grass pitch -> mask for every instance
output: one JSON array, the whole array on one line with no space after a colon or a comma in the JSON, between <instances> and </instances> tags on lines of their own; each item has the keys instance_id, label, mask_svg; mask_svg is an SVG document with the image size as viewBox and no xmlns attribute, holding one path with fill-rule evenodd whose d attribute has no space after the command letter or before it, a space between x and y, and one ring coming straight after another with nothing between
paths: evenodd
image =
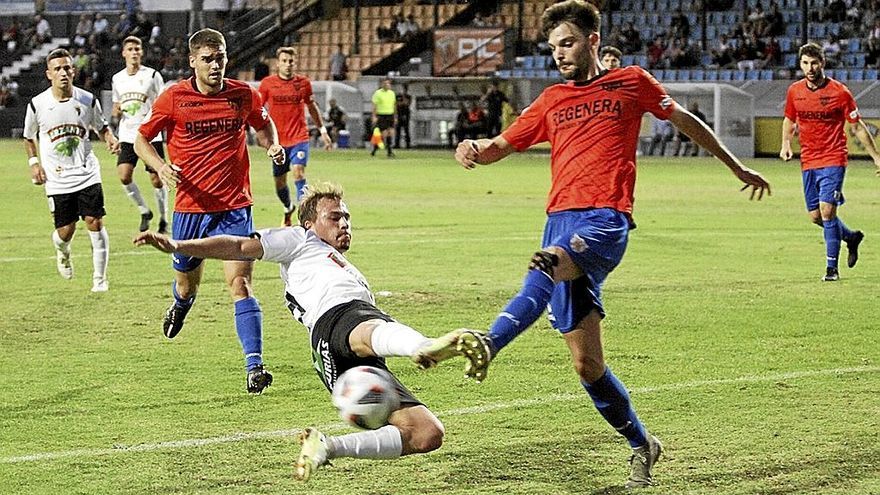
<instances>
[{"instance_id":1,"label":"grass pitch","mask_svg":"<svg viewBox=\"0 0 880 495\"><path fill-rule=\"evenodd\" d=\"M0 141L0 179L5 186L0 201L0 269L3 273L0 372L0 493L19 494L540 494L618 493L627 473L628 447L598 415L574 375L564 343L543 319L502 353L481 385L464 381L460 360L423 373L404 359L390 359L390 367L446 423L446 442L439 452L392 461L339 459L304 485L292 479L296 431L315 424L332 434L346 432L310 364L306 331L289 317L274 263L256 264L255 289L264 311L265 359L276 380L263 396L246 395L242 359L219 262L209 260L199 298L181 334L171 342L161 336L161 317L170 300L170 257L130 245L139 217L116 180L115 161L100 149L111 242L110 293L90 294L90 246L82 224L73 244L76 278L66 282L56 274L50 236L52 225L42 190L32 186L20 142ZM798 166L769 160L748 161L773 183L773 197L750 203L726 168L714 159L645 159L640 160L635 219L628 254L606 283L606 360L631 390L639 416L664 442L667 453L655 469L659 486L643 493L684 494L880 494L880 346L877 342L878 280L880 276L880 181L865 161L850 164L841 218L867 234L860 263L837 283L822 283L824 251L821 231L805 219ZM431 336L459 327L485 328L520 284L531 253L539 247L549 172L547 155L527 154L472 171L461 170L448 152L398 151L399 159L371 158L363 150L314 151L308 178L344 184L355 228L350 259L368 278L383 310ZM254 149L252 175L257 227L278 225L282 216L262 150ZM151 206L155 203L141 166L135 176Z\"/></svg>"}]
</instances>

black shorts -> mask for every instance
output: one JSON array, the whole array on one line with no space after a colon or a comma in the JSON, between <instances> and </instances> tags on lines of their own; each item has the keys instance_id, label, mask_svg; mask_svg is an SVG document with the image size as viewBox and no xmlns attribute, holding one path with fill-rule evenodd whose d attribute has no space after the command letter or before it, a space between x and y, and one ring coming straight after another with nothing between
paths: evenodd
<instances>
[{"instance_id":1,"label":"black shorts","mask_svg":"<svg viewBox=\"0 0 880 495\"><path fill-rule=\"evenodd\" d=\"M120 165L124 163L129 163L136 167L139 157L135 152L133 144L129 143L120 143L120 149L117 161L117 165ZM151 143L158 155L164 159L164 155L163 146L161 141ZM145 170L150 173L156 173L156 171L151 167L145 164Z\"/></svg>"},{"instance_id":2,"label":"black shorts","mask_svg":"<svg viewBox=\"0 0 880 495\"><path fill-rule=\"evenodd\" d=\"M101 218L106 215L103 196L102 185L98 183L72 193L53 195L48 196L49 210L53 214L55 229L76 222L79 218L90 217Z\"/></svg>"},{"instance_id":3,"label":"black shorts","mask_svg":"<svg viewBox=\"0 0 880 495\"><path fill-rule=\"evenodd\" d=\"M332 308L319 318L311 333L312 358L319 376L327 389L331 391L333 386L340 375L349 369L359 366L369 366L388 371L394 380L400 399L400 404L408 406L423 405L396 377L387 367L384 358L372 356L368 357L358 357L351 349L348 339L350 334L357 325L368 320L377 319L390 322L395 320L370 303L358 300L338 305Z\"/></svg>"},{"instance_id":4,"label":"black shorts","mask_svg":"<svg viewBox=\"0 0 880 495\"><path fill-rule=\"evenodd\" d=\"M377 115L377 125L381 131L394 127L394 115Z\"/></svg>"}]
</instances>

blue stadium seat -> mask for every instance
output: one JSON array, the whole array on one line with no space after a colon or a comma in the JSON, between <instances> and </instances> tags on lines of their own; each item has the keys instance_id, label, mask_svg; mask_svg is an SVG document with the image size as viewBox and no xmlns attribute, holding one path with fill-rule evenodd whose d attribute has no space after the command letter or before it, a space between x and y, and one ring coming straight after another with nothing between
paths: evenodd
<instances>
[{"instance_id":1,"label":"blue stadium seat","mask_svg":"<svg viewBox=\"0 0 880 495\"><path fill-rule=\"evenodd\" d=\"M690 80L697 81L704 81L705 79L705 71L702 69L695 69L691 72L690 76Z\"/></svg>"},{"instance_id":2,"label":"blue stadium seat","mask_svg":"<svg viewBox=\"0 0 880 495\"><path fill-rule=\"evenodd\" d=\"M707 25L706 32L707 39L712 40L716 39L717 37L717 30L716 26L712 25Z\"/></svg>"},{"instance_id":3,"label":"blue stadium seat","mask_svg":"<svg viewBox=\"0 0 880 495\"><path fill-rule=\"evenodd\" d=\"M864 69L848 69L848 79L851 80L860 81L864 79Z\"/></svg>"},{"instance_id":4,"label":"blue stadium seat","mask_svg":"<svg viewBox=\"0 0 880 495\"><path fill-rule=\"evenodd\" d=\"M857 52L861 51L861 40L857 37L853 37L849 39L848 51L853 52Z\"/></svg>"},{"instance_id":5,"label":"blue stadium seat","mask_svg":"<svg viewBox=\"0 0 880 495\"><path fill-rule=\"evenodd\" d=\"M840 24L838 23L831 23L827 25L826 35L831 36L831 35L838 36L839 36L840 32Z\"/></svg>"},{"instance_id":6,"label":"blue stadium seat","mask_svg":"<svg viewBox=\"0 0 880 495\"><path fill-rule=\"evenodd\" d=\"M735 70L734 72L733 70L733 80L738 81L742 81L746 80L746 71L739 70Z\"/></svg>"},{"instance_id":7,"label":"blue stadium seat","mask_svg":"<svg viewBox=\"0 0 880 495\"><path fill-rule=\"evenodd\" d=\"M760 80L773 80L773 74L774 76L773 70L769 70L765 69L760 71L760 77L759 75Z\"/></svg>"},{"instance_id":8,"label":"blue stadium seat","mask_svg":"<svg viewBox=\"0 0 880 495\"><path fill-rule=\"evenodd\" d=\"M861 52L859 53L855 53L854 56L854 61L852 65L855 67L862 68L866 66L866 54Z\"/></svg>"},{"instance_id":9,"label":"blue stadium seat","mask_svg":"<svg viewBox=\"0 0 880 495\"><path fill-rule=\"evenodd\" d=\"M531 69L535 67L535 58L532 56L527 56L523 57L522 67L526 69Z\"/></svg>"},{"instance_id":10,"label":"blue stadium seat","mask_svg":"<svg viewBox=\"0 0 880 495\"><path fill-rule=\"evenodd\" d=\"M784 53L791 52L793 43L791 38L783 37L778 39L780 46L781 51Z\"/></svg>"},{"instance_id":11,"label":"blue stadium seat","mask_svg":"<svg viewBox=\"0 0 880 495\"><path fill-rule=\"evenodd\" d=\"M795 53L786 53L784 59L784 65L790 68L796 67L798 64L797 58L797 54Z\"/></svg>"},{"instance_id":12,"label":"blue stadium seat","mask_svg":"<svg viewBox=\"0 0 880 495\"><path fill-rule=\"evenodd\" d=\"M878 70L876 69L866 69L864 73L864 78L866 81L870 81L877 80L878 78Z\"/></svg>"},{"instance_id":13,"label":"blue stadium seat","mask_svg":"<svg viewBox=\"0 0 880 495\"><path fill-rule=\"evenodd\" d=\"M746 71L745 72L745 79L748 80L759 80L760 72L757 70L748 70Z\"/></svg>"},{"instance_id":14,"label":"blue stadium seat","mask_svg":"<svg viewBox=\"0 0 880 495\"><path fill-rule=\"evenodd\" d=\"M729 81L733 80L733 72L735 71L725 69L719 71L719 77L718 79L722 81Z\"/></svg>"},{"instance_id":15,"label":"blue stadium seat","mask_svg":"<svg viewBox=\"0 0 880 495\"><path fill-rule=\"evenodd\" d=\"M652 71L652 73L657 80L660 81L667 81L666 75L666 71L665 71L661 69L656 69Z\"/></svg>"},{"instance_id":16,"label":"blue stadium seat","mask_svg":"<svg viewBox=\"0 0 880 495\"><path fill-rule=\"evenodd\" d=\"M791 23L793 24L788 24L786 27L786 36L791 37L799 37L800 33L800 25L796 23Z\"/></svg>"},{"instance_id":17,"label":"blue stadium seat","mask_svg":"<svg viewBox=\"0 0 880 495\"><path fill-rule=\"evenodd\" d=\"M635 63L635 56L633 55L623 55L621 61L621 65L623 66L627 66L634 65Z\"/></svg>"},{"instance_id":18,"label":"blue stadium seat","mask_svg":"<svg viewBox=\"0 0 880 495\"><path fill-rule=\"evenodd\" d=\"M707 70L705 74L705 80L708 81L717 81L719 76L717 70Z\"/></svg>"},{"instance_id":19,"label":"blue stadium seat","mask_svg":"<svg viewBox=\"0 0 880 495\"><path fill-rule=\"evenodd\" d=\"M506 70L499 70L495 72L495 75L500 78L507 79L511 78L512 76L512 70L508 70L504 69Z\"/></svg>"},{"instance_id":20,"label":"blue stadium seat","mask_svg":"<svg viewBox=\"0 0 880 495\"><path fill-rule=\"evenodd\" d=\"M647 55L638 55L636 59L636 64L644 68L646 68L648 65Z\"/></svg>"}]
</instances>

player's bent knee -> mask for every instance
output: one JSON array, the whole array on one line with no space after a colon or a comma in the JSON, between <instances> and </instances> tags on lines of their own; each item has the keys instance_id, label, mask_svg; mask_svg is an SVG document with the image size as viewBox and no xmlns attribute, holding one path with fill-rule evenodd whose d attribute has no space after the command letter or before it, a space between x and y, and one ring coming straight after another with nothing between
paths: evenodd
<instances>
[{"instance_id":1,"label":"player's bent knee","mask_svg":"<svg viewBox=\"0 0 880 495\"><path fill-rule=\"evenodd\" d=\"M554 275L554 269L559 263L559 256L555 254L545 251L537 251L532 257L529 264L529 269L535 269L543 271L552 278Z\"/></svg>"},{"instance_id":2,"label":"player's bent knee","mask_svg":"<svg viewBox=\"0 0 880 495\"><path fill-rule=\"evenodd\" d=\"M409 442L412 453L427 453L438 449L442 444L445 432L442 425L438 422L427 422L423 424L416 425Z\"/></svg>"},{"instance_id":3,"label":"player's bent knee","mask_svg":"<svg viewBox=\"0 0 880 495\"><path fill-rule=\"evenodd\" d=\"M582 381L589 383L592 383L601 378L604 373L606 365L605 365L604 360L595 358L588 356L582 356L582 357L575 359L573 364L576 372Z\"/></svg>"}]
</instances>

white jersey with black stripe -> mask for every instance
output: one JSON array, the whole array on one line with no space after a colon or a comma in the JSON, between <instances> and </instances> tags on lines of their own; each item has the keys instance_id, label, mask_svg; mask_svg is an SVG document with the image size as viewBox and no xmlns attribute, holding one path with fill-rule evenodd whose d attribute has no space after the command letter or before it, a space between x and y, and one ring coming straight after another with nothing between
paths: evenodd
<instances>
[{"instance_id":1,"label":"white jersey with black stripe","mask_svg":"<svg viewBox=\"0 0 880 495\"><path fill-rule=\"evenodd\" d=\"M47 195L52 195L72 193L101 182L100 167L98 160L93 152L89 132L90 128L99 134L107 126L100 104L93 94L74 86L71 98L61 101L54 97L50 88L34 97L27 106L23 134L25 138L39 141L40 160L46 176L45 190Z\"/></svg>"},{"instance_id":2,"label":"white jersey with black stripe","mask_svg":"<svg viewBox=\"0 0 880 495\"><path fill-rule=\"evenodd\" d=\"M121 70L112 77L112 100L114 104L118 104L122 113L119 121L118 136L120 142L133 144L136 137L139 126L146 120L153 103L163 90L164 82L160 72L145 66L140 66L139 70L133 75L128 74L127 69ZM161 133L154 138L153 142L162 141Z\"/></svg>"},{"instance_id":3,"label":"white jersey with black stripe","mask_svg":"<svg viewBox=\"0 0 880 495\"><path fill-rule=\"evenodd\" d=\"M311 331L318 319L326 312L337 305L357 300L376 304L364 275L341 254L313 232L297 226L261 230L257 232L264 251L262 260L275 262L281 264L281 275L287 293L290 297L294 316Z\"/></svg>"}]
</instances>

